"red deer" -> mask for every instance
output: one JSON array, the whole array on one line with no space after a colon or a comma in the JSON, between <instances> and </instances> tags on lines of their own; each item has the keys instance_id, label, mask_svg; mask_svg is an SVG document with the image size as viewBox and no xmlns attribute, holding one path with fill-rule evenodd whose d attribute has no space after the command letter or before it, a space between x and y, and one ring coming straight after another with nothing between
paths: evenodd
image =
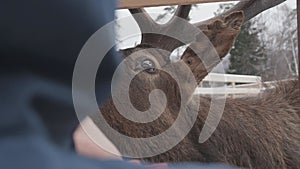
<instances>
[{"instance_id":1,"label":"red deer","mask_svg":"<svg viewBox=\"0 0 300 169\"><path fill-rule=\"evenodd\" d=\"M219 162L242 167L258 169L295 169L300 167L300 94L298 81L281 82L277 87L266 91L257 97L226 99L225 108L220 122L216 129L209 139L203 143L197 142L200 132L204 125L211 103L211 97L201 96L198 110L198 116L195 123L190 131L179 144L166 152L150 157L145 157L141 160L152 162ZM160 117L150 123L139 123L128 120L119 113L112 99L101 107L102 114L111 127L121 133L134 138L145 138L157 135L163 132L173 124L178 115L180 108L181 95L177 82L167 73L157 67L164 65L171 65L177 67L178 73L185 77L185 72L180 71L183 64L187 65L194 75L198 84L208 74L219 61L213 61L206 69L197 55L204 55L209 58L213 54L201 38L196 40L187 48L178 62L170 62L168 53L153 50L137 53L143 49L156 48L171 52L183 43L167 36L151 34L142 34L142 43L136 47L121 51L125 58L133 53L132 62L136 62L135 66L138 65L146 69L138 73L131 82L129 90L130 101L137 110L146 111L150 108L149 95L153 89L159 89L164 91L167 101L167 105ZM243 23L263 11L282 2L282 0L248 0L239 3L229 11L212 19L195 24L208 38L221 59L229 52L238 34ZM172 19L166 24L162 26L155 23L143 9L130 9L131 14L141 13L140 17L134 17L142 30L146 28L161 29L166 32L176 26L176 19ZM191 6L178 6L175 16L187 19ZM192 105L194 101L193 91L197 86L193 84L183 83L184 87L190 93L190 97L187 101ZM111 140L122 153L124 148L134 148L124 146L124 142L111 138ZM110 134L104 130L96 115L93 120L110 139ZM164 143L169 140L159 140ZM122 80L119 85L122 89ZM191 50L193 46L197 51ZM190 111L189 105L186 111ZM138 147L136 151L143 147Z\"/></svg>"}]
</instances>

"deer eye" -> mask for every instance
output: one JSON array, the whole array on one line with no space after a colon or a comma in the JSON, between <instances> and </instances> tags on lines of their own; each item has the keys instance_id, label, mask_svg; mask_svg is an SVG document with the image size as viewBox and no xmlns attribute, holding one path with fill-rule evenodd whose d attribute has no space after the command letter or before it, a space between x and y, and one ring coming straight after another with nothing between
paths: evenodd
<instances>
[{"instance_id":1,"label":"deer eye","mask_svg":"<svg viewBox=\"0 0 300 169\"><path fill-rule=\"evenodd\" d=\"M156 68L155 63L151 60L147 59L143 61L141 65L144 70L149 73L155 73L156 72Z\"/></svg>"}]
</instances>

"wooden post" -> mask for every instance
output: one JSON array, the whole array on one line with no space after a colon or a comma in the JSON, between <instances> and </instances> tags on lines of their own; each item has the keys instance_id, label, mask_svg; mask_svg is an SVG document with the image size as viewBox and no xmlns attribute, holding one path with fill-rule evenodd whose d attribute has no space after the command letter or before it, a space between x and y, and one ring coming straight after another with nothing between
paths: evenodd
<instances>
[{"instance_id":1,"label":"wooden post","mask_svg":"<svg viewBox=\"0 0 300 169\"><path fill-rule=\"evenodd\" d=\"M297 0L297 17L298 25L297 23L298 33L298 70L299 70L298 72L300 73L300 4L299 0ZM299 89L300 87L300 75L298 75L299 85Z\"/></svg>"},{"instance_id":2,"label":"wooden post","mask_svg":"<svg viewBox=\"0 0 300 169\"><path fill-rule=\"evenodd\" d=\"M232 81L231 86L232 84L232 88L236 88L236 82L234 81ZM237 94L232 94L231 98L234 99L236 95Z\"/></svg>"}]
</instances>

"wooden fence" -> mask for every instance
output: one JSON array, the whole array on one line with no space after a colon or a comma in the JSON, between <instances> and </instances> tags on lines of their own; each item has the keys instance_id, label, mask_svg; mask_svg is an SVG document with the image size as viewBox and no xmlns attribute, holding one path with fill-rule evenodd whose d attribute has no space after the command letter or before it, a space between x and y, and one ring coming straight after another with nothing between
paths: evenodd
<instances>
[{"instance_id":1,"label":"wooden fence","mask_svg":"<svg viewBox=\"0 0 300 169\"><path fill-rule=\"evenodd\" d=\"M219 95L227 96L228 95L234 96L243 95L255 95L260 93L263 89L261 85L261 77L259 76L240 75L226 74L210 73L209 75L205 77L199 87L195 89L195 94L199 94L208 95L212 94ZM225 84L225 86L219 87L204 87L203 83L221 83Z\"/></svg>"}]
</instances>

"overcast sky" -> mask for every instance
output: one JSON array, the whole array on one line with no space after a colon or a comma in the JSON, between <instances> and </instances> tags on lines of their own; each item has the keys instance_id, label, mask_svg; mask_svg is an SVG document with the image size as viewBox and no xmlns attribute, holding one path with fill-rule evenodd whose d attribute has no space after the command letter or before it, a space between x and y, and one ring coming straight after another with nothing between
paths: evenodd
<instances>
[{"instance_id":1,"label":"overcast sky","mask_svg":"<svg viewBox=\"0 0 300 169\"><path fill-rule=\"evenodd\" d=\"M120 18L119 23L120 27L118 28L117 29L118 39L122 42L118 43L120 48L125 48L135 46L140 40L139 29L137 25L134 20L130 17L130 13L126 10L117 10L117 18ZM190 14L191 22L196 22L210 18L214 16L214 12L218 9L219 5L219 3L207 3L203 4L199 4L197 8L193 8L193 9ZM146 9L154 19L155 18L162 12L164 7L152 7L150 8L146 8ZM296 0L288 0L283 4L287 4L290 8L295 9L296 7ZM232 1L231 3L236 3L236 1ZM276 10L274 8L270 10Z\"/></svg>"}]
</instances>

